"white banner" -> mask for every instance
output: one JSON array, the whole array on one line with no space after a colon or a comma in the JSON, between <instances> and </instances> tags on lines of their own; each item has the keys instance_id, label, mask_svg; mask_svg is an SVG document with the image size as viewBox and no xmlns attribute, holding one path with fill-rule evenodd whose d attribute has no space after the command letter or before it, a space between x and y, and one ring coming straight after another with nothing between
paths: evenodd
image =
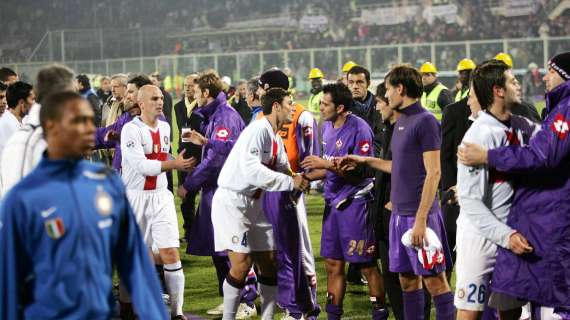
<instances>
[{"instance_id":1,"label":"white banner","mask_svg":"<svg viewBox=\"0 0 570 320\"><path fill-rule=\"evenodd\" d=\"M432 6L428 7L423 11L422 15L424 19L429 23L427 24L432 24L435 19L437 18L442 20L449 24L457 22L458 10L457 6L453 4L448 5Z\"/></svg>"},{"instance_id":2,"label":"white banner","mask_svg":"<svg viewBox=\"0 0 570 320\"><path fill-rule=\"evenodd\" d=\"M311 32L322 32L328 29L328 18L323 15L317 15L313 16L303 16L299 21L299 27L302 31Z\"/></svg>"},{"instance_id":3,"label":"white banner","mask_svg":"<svg viewBox=\"0 0 570 320\"><path fill-rule=\"evenodd\" d=\"M538 8L535 0L505 0L503 15L507 17L524 16L534 14Z\"/></svg>"},{"instance_id":4,"label":"white banner","mask_svg":"<svg viewBox=\"0 0 570 320\"><path fill-rule=\"evenodd\" d=\"M367 9L363 9L361 12L361 22L367 25L392 25L399 24L403 23L412 19L419 13L420 7L416 5L412 6L407 6L387 8Z\"/></svg>"}]
</instances>

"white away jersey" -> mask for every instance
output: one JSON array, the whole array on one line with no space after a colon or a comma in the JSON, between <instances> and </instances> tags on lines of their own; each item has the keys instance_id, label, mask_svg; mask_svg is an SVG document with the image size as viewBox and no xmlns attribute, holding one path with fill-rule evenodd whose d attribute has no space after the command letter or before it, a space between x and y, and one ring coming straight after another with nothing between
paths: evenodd
<instances>
[{"instance_id":1,"label":"white away jersey","mask_svg":"<svg viewBox=\"0 0 570 320\"><path fill-rule=\"evenodd\" d=\"M218 186L223 188L253 196L258 189L269 191L284 191L293 190L293 179L289 175L283 174L289 171L288 157L285 152L282 139L274 133L270 123L265 117L248 125L240 135L227 158L221 171L218 180Z\"/></svg>"},{"instance_id":2,"label":"white away jersey","mask_svg":"<svg viewBox=\"0 0 570 320\"><path fill-rule=\"evenodd\" d=\"M129 190L160 190L167 189L167 182L166 173L161 171L161 162L168 160L170 145L170 128L169 123L159 120L157 128L152 128L146 125L138 116L122 127L121 136L122 166L122 177L126 187Z\"/></svg>"},{"instance_id":3,"label":"white away jersey","mask_svg":"<svg viewBox=\"0 0 570 320\"><path fill-rule=\"evenodd\" d=\"M459 197L460 213L458 224L465 223L473 226L479 231L480 235L500 246L508 248L508 237L513 231L506 223L507 218L511 205L514 192L509 177L505 174L487 166L468 167L458 162L457 188ZM511 121L511 129L506 126L494 117L485 112L480 112L478 117L466 133L462 141L479 144L488 149L492 149L513 144L521 144L531 138L518 127L526 126L534 134L539 129L533 123L521 117L513 115Z\"/></svg>"}]
</instances>

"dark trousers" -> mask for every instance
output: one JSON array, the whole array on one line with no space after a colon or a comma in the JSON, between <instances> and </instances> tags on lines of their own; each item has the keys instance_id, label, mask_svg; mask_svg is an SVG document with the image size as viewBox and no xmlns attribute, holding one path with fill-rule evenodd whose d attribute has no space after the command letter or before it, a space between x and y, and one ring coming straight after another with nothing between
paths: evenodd
<instances>
[{"instance_id":1,"label":"dark trousers","mask_svg":"<svg viewBox=\"0 0 570 320\"><path fill-rule=\"evenodd\" d=\"M183 222L184 238L187 239L190 233L192 225L196 212L196 198L198 194L197 192L188 192L186 196L181 203L181 210L183 218ZM179 185L182 184L187 174L183 172L178 171L178 181Z\"/></svg>"},{"instance_id":2,"label":"dark trousers","mask_svg":"<svg viewBox=\"0 0 570 320\"><path fill-rule=\"evenodd\" d=\"M452 257L452 262L455 263L456 259L456 232L457 226L456 222L459 215L460 207L456 204L446 204L448 203L442 205L442 210L444 222L446 233L447 238ZM447 277L449 284L451 279L452 268L448 268L447 273Z\"/></svg>"}]
</instances>

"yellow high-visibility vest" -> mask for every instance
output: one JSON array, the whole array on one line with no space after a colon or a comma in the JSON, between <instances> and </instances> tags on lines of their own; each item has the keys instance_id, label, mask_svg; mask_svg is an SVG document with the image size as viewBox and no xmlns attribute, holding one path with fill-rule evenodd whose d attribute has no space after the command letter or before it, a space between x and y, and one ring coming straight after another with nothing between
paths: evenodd
<instances>
[{"instance_id":1,"label":"yellow high-visibility vest","mask_svg":"<svg viewBox=\"0 0 570 320\"><path fill-rule=\"evenodd\" d=\"M442 107L438 103L438 98L441 92L445 89L448 89L444 85L440 83L440 84L436 85L434 89L427 95L425 91L422 95L421 100L422 106L434 114L434 115L438 121L441 121L442 115Z\"/></svg>"}]
</instances>

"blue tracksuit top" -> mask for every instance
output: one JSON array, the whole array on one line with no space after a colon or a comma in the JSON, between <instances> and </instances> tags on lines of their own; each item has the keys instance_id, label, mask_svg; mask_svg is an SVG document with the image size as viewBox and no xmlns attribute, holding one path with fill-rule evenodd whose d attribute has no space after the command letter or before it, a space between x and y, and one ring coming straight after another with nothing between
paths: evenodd
<instances>
[{"instance_id":1,"label":"blue tracksuit top","mask_svg":"<svg viewBox=\"0 0 570 320\"><path fill-rule=\"evenodd\" d=\"M0 214L0 319L108 319L112 316L114 301L112 293L113 266L116 266L121 279L128 289L136 311L141 319L167 319L167 312L161 297L159 283L130 206L127 201L123 184L116 174L100 165L81 160L49 160L44 156L39 165L9 192L3 200Z\"/></svg>"}]
</instances>

